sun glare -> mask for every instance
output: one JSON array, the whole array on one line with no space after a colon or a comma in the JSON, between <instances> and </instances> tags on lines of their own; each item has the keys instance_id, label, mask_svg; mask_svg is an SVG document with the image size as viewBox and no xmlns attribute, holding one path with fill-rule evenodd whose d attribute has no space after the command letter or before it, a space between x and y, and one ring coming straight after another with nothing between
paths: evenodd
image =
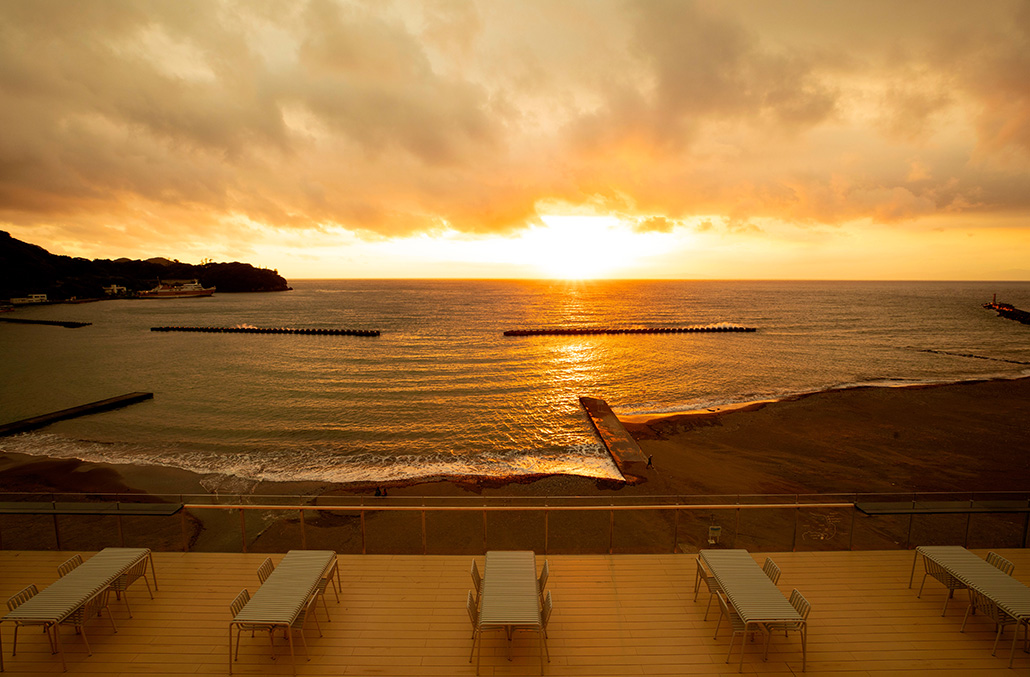
<instances>
[{"instance_id":1,"label":"sun glare","mask_svg":"<svg viewBox=\"0 0 1030 677\"><path fill-rule=\"evenodd\" d=\"M612 217L546 215L541 217L546 226L532 229L522 238L529 247L528 253L530 260L544 275L558 279L588 279L607 276L618 270L635 262L639 247L639 237L629 227Z\"/></svg>"}]
</instances>

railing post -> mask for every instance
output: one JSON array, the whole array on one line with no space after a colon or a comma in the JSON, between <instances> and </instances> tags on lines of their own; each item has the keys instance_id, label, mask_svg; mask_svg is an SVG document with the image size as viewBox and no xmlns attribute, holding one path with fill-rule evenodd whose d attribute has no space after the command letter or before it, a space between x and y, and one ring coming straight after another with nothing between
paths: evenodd
<instances>
[{"instance_id":1,"label":"railing post","mask_svg":"<svg viewBox=\"0 0 1030 677\"><path fill-rule=\"evenodd\" d=\"M799 496L795 494L795 516L793 530L791 552L796 552L797 536L798 529L800 508L799 505Z\"/></svg>"},{"instance_id":2,"label":"railing post","mask_svg":"<svg viewBox=\"0 0 1030 677\"><path fill-rule=\"evenodd\" d=\"M855 496L852 505L851 518L851 522L849 540L849 545L848 550L853 552L854 548L854 544L855 522L857 510L854 505L857 501L857 496Z\"/></svg>"},{"instance_id":3,"label":"railing post","mask_svg":"<svg viewBox=\"0 0 1030 677\"><path fill-rule=\"evenodd\" d=\"M306 537L306 531L305 512L304 508L299 508L298 512L299 512L301 535L302 548L305 549L307 548Z\"/></svg>"},{"instance_id":4,"label":"railing post","mask_svg":"<svg viewBox=\"0 0 1030 677\"><path fill-rule=\"evenodd\" d=\"M487 549L487 511L484 509L482 513L483 517L483 552L485 553Z\"/></svg>"},{"instance_id":5,"label":"railing post","mask_svg":"<svg viewBox=\"0 0 1030 677\"><path fill-rule=\"evenodd\" d=\"M678 530L680 518L680 511L678 508L674 510L674 537L671 552L675 554L678 542Z\"/></svg>"},{"instance_id":6,"label":"railing post","mask_svg":"<svg viewBox=\"0 0 1030 677\"><path fill-rule=\"evenodd\" d=\"M189 540L187 532L187 521L186 514L187 512L185 507L180 511L181 519L181 529L183 540L183 552L189 552Z\"/></svg>"},{"instance_id":7,"label":"railing post","mask_svg":"<svg viewBox=\"0 0 1030 677\"><path fill-rule=\"evenodd\" d=\"M240 523L242 542L242 550L245 554L247 551L246 536L245 517L244 510L242 507L239 509L240 517Z\"/></svg>"},{"instance_id":8,"label":"railing post","mask_svg":"<svg viewBox=\"0 0 1030 677\"><path fill-rule=\"evenodd\" d=\"M59 531L58 519L58 515L55 513L53 516L54 531L55 535L55 539L57 547L57 551L62 549ZM56 511L56 502L54 505Z\"/></svg>"},{"instance_id":9,"label":"railing post","mask_svg":"<svg viewBox=\"0 0 1030 677\"><path fill-rule=\"evenodd\" d=\"M120 515L116 515L117 529L118 530L119 544L120 547L125 547L122 520L122 516Z\"/></svg>"},{"instance_id":10,"label":"railing post","mask_svg":"<svg viewBox=\"0 0 1030 677\"><path fill-rule=\"evenodd\" d=\"M362 555L367 554L366 549L366 539L365 516L365 511L363 508L360 512L361 538L362 550Z\"/></svg>"},{"instance_id":11,"label":"railing post","mask_svg":"<svg viewBox=\"0 0 1030 677\"><path fill-rule=\"evenodd\" d=\"M905 549L911 549L911 536L913 528L915 514L913 513L909 515L909 521L908 532L906 538ZM917 501L915 493L913 494L912 501L912 509L915 510Z\"/></svg>"},{"instance_id":12,"label":"railing post","mask_svg":"<svg viewBox=\"0 0 1030 677\"><path fill-rule=\"evenodd\" d=\"M610 509L610 527L609 550L609 554L613 554L614 529L614 525L615 517L614 519L615 511Z\"/></svg>"},{"instance_id":13,"label":"railing post","mask_svg":"<svg viewBox=\"0 0 1030 677\"><path fill-rule=\"evenodd\" d=\"M549 512L550 512L547 508L547 503L545 499L544 506L545 528L545 533L544 554L549 554Z\"/></svg>"},{"instance_id":14,"label":"railing post","mask_svg":"<svg viewBox=\"0 0 1030 677\"><path fill-rule=\"evenodd\" d=\"M423 509L421 512L421 526L422 548L422 554L427 555L427 541L426 518L425 501L423 497L422 505Z\"/></svg>"},{"instance_id":15,"label":"railing post","mask_svg":"<svg viewBox=\"0 0 1030 677\"><path fill-rule=\"evenodd\" d=\"M737 540L739 536L739 526L740 508L738 507L735 511L734 539L733 543L734 547L737 545ZM739 505L740 503L740 497L738 494L736 503Z\"/></svg>"}]
</instances>

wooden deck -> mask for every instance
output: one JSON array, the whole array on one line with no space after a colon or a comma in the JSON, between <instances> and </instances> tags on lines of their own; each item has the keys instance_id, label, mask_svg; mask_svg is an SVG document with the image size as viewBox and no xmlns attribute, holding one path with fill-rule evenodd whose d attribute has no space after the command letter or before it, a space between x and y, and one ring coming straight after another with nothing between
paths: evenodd
<instances>
[{"instance_id":1,"label":"wooden deck","mask_svg":"<svg viewBox=\"0 0 1030 677\"><path fill-rule=\"evenodd\" d=\"M915 598L921 575L918 570L913 590L907 589L912 551L879 552L772 553L783 572L778 586L787 594L796 586L812 602L807 675L918 675L951 676L1020 674L1030 668L1030 656L1017 649L1016 672L1006 669L1011 627L1005 631L998 657L990 657L994 626L980 614L970 620L965 633L959 634L967 596L960 590L942 619L943 586L929 578L922 599ZM725 664L729 635L725 622L718 639L713 639L717 610L704 622L705 591L693 602L694 555L549 556L555 610L550 622L548 675L736 675L738 660ZM298 660L299 675L472 675L470 625L463 605L470 581L470 556L353 556L338 559L345 589L338 604L328 590L332 622L326 624L319 604L324 636L308 631L311 661ZM68 626L61 629L70 675L227 675L229 603L242 588L257 589L256 570L264 554L155 553L159 590L151 601L141 580L130 589L134 618L128 619L123 603L111 601L119 631L115 635L105 620L86 626L94 656L88 658L83 643ZM0 551L0 598L5 599L30 583L46 586L56 578L56 566L73 553ZM12 624L1 624L6 671L13 675L61 674L61 667L38 628L20 630L17 656L11 658ZM532 633L517 633L511 662L506 660L503 638L487 634L481 675L539 675L537 644ZM243 636L234 675L291 675L289 656L284 639L276 639L276 660L271 660L267 635ZM745 674L801 674L800 640L793 634L773 638L768 662L761 661L762 639L749 644L743 667ZM1030 550L998 551L1016 563L1015 577L1030 583Z\"/></svg>"}]
</instances>

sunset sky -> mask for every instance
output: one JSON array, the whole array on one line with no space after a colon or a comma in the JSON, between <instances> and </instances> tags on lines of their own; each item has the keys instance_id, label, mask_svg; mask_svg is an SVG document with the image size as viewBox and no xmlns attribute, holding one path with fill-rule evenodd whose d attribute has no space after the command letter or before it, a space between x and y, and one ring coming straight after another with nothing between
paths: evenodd
<instances>
[{"instance_id":1,"label":"sunset sky","mask_svg":"<svg viewBox=\"0 0 1030 677\"><path fill-rule=\"evenodd\" d=\"M279 270L285 277L545 277L879 279L1030 279L1030 3L1012 0L796 1L754 0L425 0L414 2L320 0L0 1L0 229L54 252L90 258L176 258L187 262L240 260Z\"/></svg>"}]
</instances>

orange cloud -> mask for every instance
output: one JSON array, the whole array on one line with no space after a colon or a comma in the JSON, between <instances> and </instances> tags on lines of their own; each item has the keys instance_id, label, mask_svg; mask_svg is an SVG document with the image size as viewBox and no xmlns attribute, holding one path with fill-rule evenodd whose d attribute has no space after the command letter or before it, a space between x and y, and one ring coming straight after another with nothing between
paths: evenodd
<instances>
[{"instance_id":1,"label":"orange cloud","mask_svg":"<svg viewBox=\"0 0 1030 677\"><path fill-rule=\"evenodd\" d=\"M447 230L482 235L511 233L538 223L548 205L625 218L639 230L667 233L693 217L719 215L729 224L752 224L775 218L811 227L869 221L896 224L958 212L988 219L1030 209L1030 15L1025 4L999 2L979 8L963 2L862 3L862 8L806 1L784 6L746 0L725 3L597 0L372 4L347 0L266 3L194 0L149 5L115 0L103 3L3 3L0 13L0 222L77 249L173 254L201 243L217 251L238 252L277 232L346 233L363 241Z\"/></svg>"}]
</instances>

